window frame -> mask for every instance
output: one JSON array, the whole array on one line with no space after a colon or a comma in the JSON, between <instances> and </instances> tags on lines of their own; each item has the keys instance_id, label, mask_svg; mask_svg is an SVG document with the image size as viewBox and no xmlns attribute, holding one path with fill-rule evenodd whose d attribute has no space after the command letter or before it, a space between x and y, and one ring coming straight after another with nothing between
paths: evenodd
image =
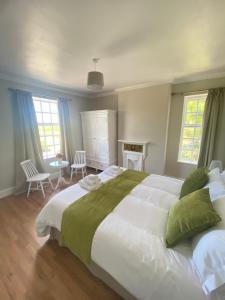
<instances>
[{"instance_id":1,"label":"window frame","mask_svg":"<svg viewBox=\"0 0 225 300\"><path fill-rule=\"evenodd\" d=\"M193 124L186 124L185 121L187 114L187 105L188 101L192 101L196 99L194 98L197 98L196 101L201 97L206 101L206 100L208 93L209 92L205 91L204 92L184 95L183 110L182 116L182 120L180 132L179 149L178 154L178 158L177 162L180 163L190 164L193 165L197 165L197 161L192 161L184 160L181 155L182 155L183 146L182 148L183 142L183 134L184 128L198 128L202 129L203 127L203 120L201 125ZM201 133L200 141L200 145L201 145L202 135ZM196 112L195 113L197 117L198 115L198 108ZM203 112L203 119L204 117L204 110Z\"/></svg>"},{"instance_id":2,"label":"window frame","mask_svg":"<svg viewBox=\"0 0 225 300\"><path fill-rule=\"evenodd\" d=\"M46 137L52 137L53 139L53 143L52 145L55 153L56 152L60 152L61 144L61 133L59 117L58 101L59 100L55 98L51 98L40 96L33 96L32 98L33 100L36 117L38 126L38 130L39 134L40 142L41 143L41 138L45 138L44 139L47 146ZM57 106L57 112L52 112L50 104L49 106L49 112L47 112L43 111L41 102L51 103L55 103ZM49 135L48 136L44 130L44 134L41 134L39 130L39 126L51 126L52 128L52 134ZM50 160L55 157L57 153L52 154L50 155L46 153L48 152L43 151L42 145L41 144L42 155L43 160ZM51 122L45 122L44 123L43 114L47 113L50 114L51 118ZM40 111L37 111L35 107L35 101L39 101L39 102L41 106ZM53 127L58 125L59 129L59 133L58 135L54 134L54 130ZM52 115L57 115L58 121L59 122L54 123L52 117ZM38 119L37 114L40 113L42 118L42 123L38 122ZM56 145L55 140L55 139L56 135L59 139L59 144L57 143ZM58 151L57 151L56 147L58 146Z\"/></svg>"}]
</instances>

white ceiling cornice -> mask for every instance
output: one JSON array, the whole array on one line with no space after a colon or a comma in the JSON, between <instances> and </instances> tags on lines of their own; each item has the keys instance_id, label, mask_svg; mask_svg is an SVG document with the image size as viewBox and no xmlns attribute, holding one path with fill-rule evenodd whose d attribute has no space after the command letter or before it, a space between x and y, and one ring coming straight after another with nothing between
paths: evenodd
<instances>
[{"instance_id":1,"label":"white ceiling cornice","mask_svg":"<svg viewBox=\"0 0 225 300\"><path fill-rule=\"evenodd\" d=\"M113 95L117 95L118 94L115 90L113 91L104 92L104 91L100 93L98 93L91 95L91 98L97 98L109 96Z\"/></svg>"},{"instance_id":2,"label":"white ceiling cornice","mask_svg":"<svg viewBox=\"0 0 225 300\"><path fill-rule=\"evenodd\" d=\"M174 80L173 80L171 84L179 84L192 82L204 80L208 80L217 78L221 78L225 77L225 71L220 71L218 72L211 72L207 74L198 74L192 75L188 77L182 78L178 78Z\"/></svg>"},{"instance_id":3,"label":"white ceiling cornice","mask_svg":"<svg viewBox=\"0 0 225 300\"><path fill-rule=\"evenodd\" d=\"M170 82L161 81L161 82L159 81L157 82L150 82L142 83L135 85L133 85L129 86L116 89L114 90L118 93L121 92L134 90L139 89L145 88L153 86L156 86L164 84L170 84Z\"/></svg>"},{"instance_id":4,"label":"white ceiling cornice","mask_svg":"<svg viewBox=\"0 0 225 300\"><path fill-rule=\"evenodd\" d=\"M87 98L94 98L93 95L85 93L86 92L83 93L79 91L69 89L61 87L51 85L51 84L40 82L33 79L20 77L15 75L9 75L4 73L0 73L0 79L26 85L44 89L51 91L57 92L65 94L72 96L75 96Z\"/></svg>"}]
</instances>

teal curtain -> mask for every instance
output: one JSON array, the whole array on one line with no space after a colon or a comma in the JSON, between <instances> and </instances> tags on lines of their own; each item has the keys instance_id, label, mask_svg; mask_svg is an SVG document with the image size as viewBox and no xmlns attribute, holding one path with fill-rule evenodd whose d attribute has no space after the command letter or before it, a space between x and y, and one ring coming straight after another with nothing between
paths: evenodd
<instances>
[{"instance_id":1,"label":"teal curtain","mask_svg":"<svg viewBox=\"0 0 225 300\"><path fill-rule=\"evenodd\" d=\"M37 121L32 96L30 92L20 90L10 89L12 96L12 101L13 117L14 125L15 147L15 193L17 194L24 191L26 182L24 173L19 163L30 158L36 166L39 172L44 172L44 164L43 160Z\"/></svg>"},{"instance_id":2,"label":"teal curtain","mask_svg":"<svg viewBox=\"0 0 225 300\"><path fill-rule=\"evenodd\" d=\"M224 88L219 88L217 89L211 89L208 91L208 95L206 100L204 116L203 123L203 127L202 138L198 163L198 167L208 167L213 159L214 159L213 154L215 149L216 139L216 134L218 126L219 118L222 108L224 100Z\"/></svg>"},{"instance_id":3,"label":"teal curtain","mask_svg":"<svg viewBox=\"0 0 225 300\"><path fill-rule=\"evenodd\" d=\"M70 120L69 106L68 103L71 100L61 97L60 97L58 102L59 116L60 125L61 137L61 149L64 159L66 159L71 164L73 161L73 156L74 156L72 144L72 136Z\"/></svg>"}]
</instances>

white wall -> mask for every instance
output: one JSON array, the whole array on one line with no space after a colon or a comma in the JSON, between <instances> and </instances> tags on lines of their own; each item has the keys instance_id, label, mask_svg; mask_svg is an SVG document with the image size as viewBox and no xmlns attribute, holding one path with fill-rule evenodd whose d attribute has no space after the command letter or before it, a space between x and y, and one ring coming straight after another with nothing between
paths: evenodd
<instances>
[{"instance_id":1,"label":"white wall","mask_svg":"<svg viewBox=\"0 0 225 300\"><path fill-rule=\"evenodd\" d=\"M114 110L118 110L118 96L117 94L113 94L111 95L98 97L94 99L90 102L92 106L93 110L105 109Z\"/></svg>"},{"instance_id":2,"label":"white wall","mask_svg":"<svg viewBox=\"0 0 225 300\"><path fill-rule=\"evenodd\" d=\"M14 142L14 133L12 111L12 106L11 95L7 88L15 88L30 91L36 96L48 96L53 98L57 98L59 96L65 96L72 99L69 103L70 112L71 116L71 127L73 135L72 140L74 150L78 149L82 149L82 137L81 128L80 111L84 111L89 109L89 104L92 99L87 99L82 97L74 96L46 89L40 88L34 86L26 85L4 80L0 80L0 191L13 187L15 183L15 164L14 157L15 159Z\"/></svg>"},{"instance_id":3,"label":"white wall","mask_svg":"<svg viewBox=\"0 0 225 300\"><path fill-rule=\"evenodd\" d=\"M128 140L147 140L151 142L148 148L148 156L145 161L145 170L150 173L163 174L165 170L166 147L168 124L171 90L170 85L167 84L163 85L155 86L118 93L118 138ZM118 156L119 164L122 165L122 153L120 147L118 150Z\"/></svg>"}]
</instances>

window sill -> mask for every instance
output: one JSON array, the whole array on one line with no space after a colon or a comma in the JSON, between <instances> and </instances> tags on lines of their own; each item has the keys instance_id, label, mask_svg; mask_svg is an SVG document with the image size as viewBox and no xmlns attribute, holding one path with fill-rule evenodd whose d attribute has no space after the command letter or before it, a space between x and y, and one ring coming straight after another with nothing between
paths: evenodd
<instances>
[{"instance_id":1,"label":"window sill","mask_svg":"<svg viewBox=\"0 0 225 300\"><path fill-rule=\"evenodd\" d=\"M197 163L195 162L185 161L179 160L176 162L184 164L188 164L192 165L197 166Z\"/></svg>"}]
</instances>

